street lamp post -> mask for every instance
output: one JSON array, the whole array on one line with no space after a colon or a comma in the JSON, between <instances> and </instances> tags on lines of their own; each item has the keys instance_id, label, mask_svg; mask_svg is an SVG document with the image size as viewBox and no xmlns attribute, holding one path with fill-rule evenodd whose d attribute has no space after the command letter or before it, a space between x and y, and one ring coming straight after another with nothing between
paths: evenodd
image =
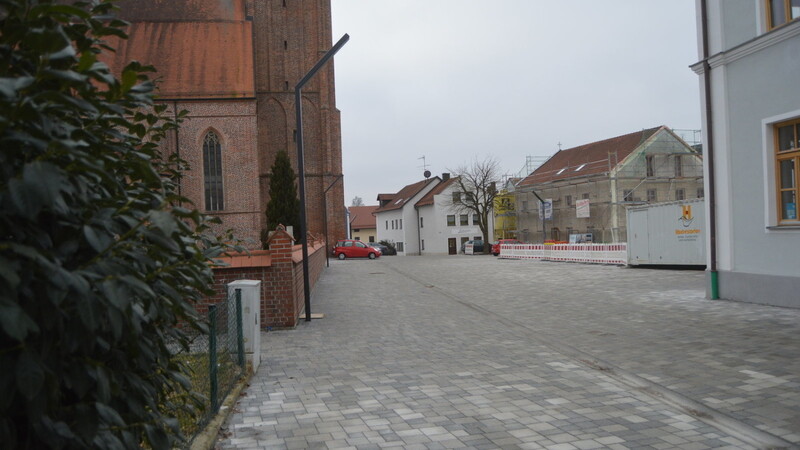
<instances>
[{"instance_id":1,"label":"street lamp post","mask_svg":"<svg viewBox=\"0 0 800 450\"><path fill-rule=\"evenodd\" d=\"M302 259L305 305L305 321L311 321L310 288L308 258L307 226L306 207L305 184L304 158L303 137L302 104L302 88L324 65L330 58L334 56L349 39L349 34L344 34L340 39L315 65L298 83L295 87L295 104L297 128L297 159L299 179L300 211L300 235L303 261ZM323 214L327 215L327 211L323 211Z\"/></svg>"}]
</instances>

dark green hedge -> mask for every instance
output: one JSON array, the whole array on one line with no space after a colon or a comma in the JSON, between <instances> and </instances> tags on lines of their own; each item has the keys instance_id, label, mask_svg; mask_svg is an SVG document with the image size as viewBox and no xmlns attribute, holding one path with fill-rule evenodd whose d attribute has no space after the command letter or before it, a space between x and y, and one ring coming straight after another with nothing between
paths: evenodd
<instances>
[{"instance_id":1,"label":"dark green hedge","mask_svg":"<svg viewBox=\"0 0 800 450\"><path fill-rule=\"evenodd\" d=\"M174 415L187 395L175 395L190 388L181 366L170 357L172 347L186 344L180 325L197 326L192 302L207 293L212 274L208 261L225 249L219 238L206 236L208 220L177 194L177 184L182 162L161 156L157 143L179 124L162 116L165 107L152 105L153 85L146 74L153 69L131 63L117 79L98 58L104 36L124 36L121 22L108 19L112 6L108 0L70 6L46 0L0 0L0 440L3 448L138 448L142 445L168 449L180 436Z\"/></svg>"}]
</instances>

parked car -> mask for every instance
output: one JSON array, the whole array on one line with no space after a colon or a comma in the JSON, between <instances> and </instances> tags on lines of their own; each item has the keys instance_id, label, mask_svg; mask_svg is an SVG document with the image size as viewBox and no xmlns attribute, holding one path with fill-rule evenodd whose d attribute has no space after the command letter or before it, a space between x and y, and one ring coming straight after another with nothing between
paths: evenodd
<instances>
[{"instance_id":1,"label":"parked car","mask_svg":"<svg viewBox=\"0 0 800 450\"><path fill-rule=\"evenodd\" d=\"M522 244L522 242L516 239L501 239L493 243L491 251L494 256L499 256L501 249L501 244Z\"/></svg>"},{"instance_id":2,"label":"parked car","mask_svg":"<svg viewBox=\"0 0 800 450\"><path fill-rule=\"evenodd\" d=\"M465 253L466 244L473 244L473 252L476 253L482 253L483 251L483 241L481 240L470 240L463 243L462 244L461 249L461 253Z\"/></svg>"},{"instance_id":3,"label":"parked car","mask_svg":"<svg viewBox=\"0 0 800 450\"><path fill-rule=\"evenodd\" d=\"M393 243L389 241L383 240L382 240L377 243L384 246L387 248L387 251L382 251L383 256L384 255L397 255L397 251Z\"/></svg>"},{"instance_id":4,"label":"parked car","mask_svg":"<svg viewBox=\"0 0 800 450\"><path fill-rule=\"evenodd\" d=\"M367 245L376 249L380 250L381 254L384 255L389 255L390 253L389 247L386 246L382 244L375 242L368 242Z\"/></svg>"},{"instance_id":5,"label":"parked car","mask_svg":"<svg viewBox=\"0 0 800 450\"><path fill-rule=\"evenodd\" d=\"M337 257L338 259L343 260L349 257L367 257L370 259L374 259L381 256L381 250L371 247L360 241L354 240L338 240L332 251L333 256Z\"/></svg>"}]
</instances>

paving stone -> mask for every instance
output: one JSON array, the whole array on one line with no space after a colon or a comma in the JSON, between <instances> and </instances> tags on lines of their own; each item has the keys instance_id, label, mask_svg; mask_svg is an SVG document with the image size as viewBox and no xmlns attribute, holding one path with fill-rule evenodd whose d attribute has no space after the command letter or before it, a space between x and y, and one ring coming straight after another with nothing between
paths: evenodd
<instances>
[{"instance_id":1,"label":"paving stone","mask_svg":"<svg viewBox=\"0 0 800 450\"><path fill-rule=\"evenodd\" d=\"M722 448L751 448L747 443L631 386L577 355L587 355L725 414L738 421L800 445L800 310L704 299L703 272L640 269L560 263L503 260L491 257L462 255L451 257L387 257L372 261L331 261L313 292L312 310L325 313L324 319L300 323L296 329L262 333L262 364L225 425L227 434L216 443L219 449L274 448L523 448Z\"/></svg>"}]
</instances>

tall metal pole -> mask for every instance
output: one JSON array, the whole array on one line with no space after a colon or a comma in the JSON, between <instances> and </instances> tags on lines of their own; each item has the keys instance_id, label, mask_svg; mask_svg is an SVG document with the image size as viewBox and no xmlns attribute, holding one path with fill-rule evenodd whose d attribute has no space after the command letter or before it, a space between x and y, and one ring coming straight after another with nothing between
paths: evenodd
<instances>
[{"instance_id":1,"label":"tall metal pole","mask_svg":"<svg viewBox=\"0 0 800 450\"><path fill-rule=\"evenodd\" d=\"M333 188L338 181L343 178L343 174L339 174L336 178L324 191L322 198L323 207L323 211L325 211L325 215L323 217L325 245L326 263L326 267L329 267L329 255L328 250L329 246L328 235L327 205L327 194L330 189Z\"/></svg>"},{"instance_id":2,"label":"tall metal pole","mask_svg":"<svg viewBox=\"0 0 800 450\"><path fill-rule=\"evenodd\" d=\"M543 244L544 244L546 240L545 219L546 221L545 214L545 202L535 191L531 189L531 192L539 199L541 206L540 213L542 222L543 232Z\"/></svg>"},{"instance_id":3,"label":"tall metal pole","mask_svg":"<svg viewBox=\"0 0 800 450\"><path fill-rule=\"evenodd\" d=\"M302 88L324 65L330 58L334 56L349 39L349 35L345 34L315 65L298 83L295 87L295 102L297 130L297 158L299 181L300 209L300 235L303 261L302 259L306 321L311 321L310 283L309 278L308 255L307 228L305 182L303 135L302 106ZM327 211L323 211L323 214L327 215Z\"/></svg>"}]
</instances>

